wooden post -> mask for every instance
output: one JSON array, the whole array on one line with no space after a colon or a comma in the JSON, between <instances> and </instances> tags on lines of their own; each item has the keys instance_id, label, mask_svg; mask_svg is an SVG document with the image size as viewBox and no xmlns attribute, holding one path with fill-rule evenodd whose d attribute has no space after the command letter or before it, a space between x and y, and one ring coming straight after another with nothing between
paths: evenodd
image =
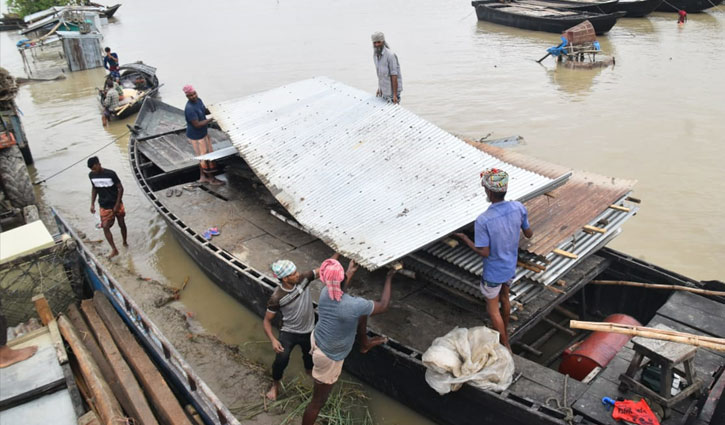
<instances>
[{"instance_id":1,"label":"wooden post","mask_svg":"<svg viewBox=\"0 0 725 425\"><path fill-rule=\"evenodd\" d=\"M98 314L104 322L120 350L139 379L162 422L174 425L192 425L181 406L156 367L122 321L114 308L102 293L96 292L93 299L94 305Z\"/></svg>"},{"instance_id":2,"label":"wooden post","mask_svg":"<svg viewBox=\"0 0 725 425\"><path fill-rule=\"evenodd\" d=\"M590 283L602 285L616 285L637 287L641 287L651 289L658 289L682 291L690 292L702 295L719 296L725 296L725 291L717 291L707 290L680 285L662 284L651 284L638 282L622 281L598 280L594 280Z\"/></svg>"},{"instance_id":3,"label":"wooden post","mask_svg":"<svg viewBox=\"0 0 725 425\"><path fill-rule=\"evenodd\" d=\"M47 325L50 321L54 320L54 316L52 311L46 299L43 294L38 294L32 298L36 311L40 318L43 325Z\"/></svg>"},{"instance_id":4,"label":"wooden post","mask_svg":"<svg viewBox=\"0 0 725 425\"><path fill-rule=\"evenodd\" d=\"M127 412L137 421L142 425L158 425L158 424L145 398L142 390L135 378L133 373L116 346L110 333L98 315L94 307L92 299L82 300L81 308L87 320L89 325L106 357L114 375L122 390L130 404Z\"/></svg>"},{"instance_id":5,"label":"wooden post","mask_svg":"<svg viewBox=\"0 0 725 425\"><path fill-rule=\"evenodd\" d=\"M103 425L115 425L119 420L124 418L121 408L110 389L108 385L102 377L97 365L81 341L72 325L65 316L60 315L58 322L59 329L63 336L71 347L80 367L84 379L88 386L88 390L93 398Z\"/></svg>"}]
</instances>

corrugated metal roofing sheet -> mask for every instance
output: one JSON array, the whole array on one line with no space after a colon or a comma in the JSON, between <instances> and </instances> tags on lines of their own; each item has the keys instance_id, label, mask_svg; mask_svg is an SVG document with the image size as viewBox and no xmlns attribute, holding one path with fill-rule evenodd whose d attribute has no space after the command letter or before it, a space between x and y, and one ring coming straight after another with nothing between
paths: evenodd
<instances>
[{"instance_id":1,"label":"corrugated metal roofing sheet","mask_svg":"<svg viewBox=\"0 0 725 425\"><path fill-rule=\"evenodd\" d=\"M228 133L241 155L277 199L304 227L331 247L369 269L375 269L418 249L472 222L489 204L479 183L478 172L487 167L502 167L511 175L507 199L521 199L552 184L554 179L506 163L469 145L402 107L388 103L367 93L321 76L239 99L215 104L208 107L223 130Z\"/></svg>"}]
</instances>

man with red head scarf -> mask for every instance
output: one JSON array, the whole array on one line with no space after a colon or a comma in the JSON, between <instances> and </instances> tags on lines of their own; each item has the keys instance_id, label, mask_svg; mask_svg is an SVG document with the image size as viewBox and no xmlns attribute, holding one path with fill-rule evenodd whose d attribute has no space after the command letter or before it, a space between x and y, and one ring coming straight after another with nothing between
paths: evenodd
<instances>
[{"instance_id":1,"label":"man with red head scarf","mask_svg":"<svg viewBox=\"0 0 725 425\"><path fill-rule=\"evenodd\" d=\"M341 372L344 360L352 349L356 334L361 352L365 353L375 346L385 343L388 339L381 337L367 338L367 317L387 311L390 302L392 279L396 270L392 269L388 272L380 300L374 301L345 294L342 285L344 281L348 284L357 268L356 264L351 261L346 274L336 255L320 264L319 278L325 285L320 294L318 305L318 320L311 337L313 366L312 375L314 382L313 398L304 413L302 425L313 425L326 401Z\"/></svg>"}]
</instances>

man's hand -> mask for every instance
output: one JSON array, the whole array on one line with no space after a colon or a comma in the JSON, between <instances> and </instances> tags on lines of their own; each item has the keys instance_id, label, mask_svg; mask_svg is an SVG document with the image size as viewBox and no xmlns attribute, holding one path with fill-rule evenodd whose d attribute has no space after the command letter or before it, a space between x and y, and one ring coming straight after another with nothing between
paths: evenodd
<instances>
[{"instance_id":1,"label":"man's hand","mask_svg":"<svg viewBox=\"0 0 725 425\"><path fill-rule=\"evenodd\" d=\"M114 206L113 210L114 214L117 214L120 210L120 205L115 205L117 206Z\"/></svg>"},{"instance_id":2,"label":"man's hand","mask_svg":"<svg viewBox=\"0 0 725 425\"><path fill-rule=\"evenodd\" d=\"M458 238L465 242L468 238L469 239L467 235L466 234L461 232L456 232L458 233L454 233L453 235Z\"/></svg>"},{"instance_id":3,"label":"man's hand","mask_svg":"<svg viewBox=\"0 0 725 425\"><path fill-rule=\"evenodd\" d=\"M284 348L280 342L276 339L275 338L272 342L272 344L273 348L276 353L282 353L284 352Z\"/></svg>"},{"instance_id":4,"label":"man's hand","mask_svg":"<svg viewBox=\"0 0 725 425\"><path fill-rule=\"evenodd\" d=\"M91 205L90 209L90 213L93 214L95 214L95 205Z\"/></svg>"},{"instance_id":5,"label":"man's hand","mask_svg":"<svg viewBox=\"0 0 725 425\"><path fill-rule=\"evenodd\" d=\"M353 274L358 270L359 266L354 260L350 260L347 270L347 274Z\"/></svg>"},{"instance_id":6,"label":"man's hand","mask_svg":"<svg viewBox=\"0 0 725 425\"><path fill-rule=\"evenodd\" d=\"M376 92L376 97L381 97L382 95L381 91L379 88Z\"/></svg>"},{"instance_id":7,"label":"man's hand","mask_svg":"<svg viewBox=\"0 0 725 425\"><path fill-rule=\"evenodd\" d=\"M393 103L398 104L399 102L398 96L395 93L393 96Z\"/></svg>"}]
</instances>

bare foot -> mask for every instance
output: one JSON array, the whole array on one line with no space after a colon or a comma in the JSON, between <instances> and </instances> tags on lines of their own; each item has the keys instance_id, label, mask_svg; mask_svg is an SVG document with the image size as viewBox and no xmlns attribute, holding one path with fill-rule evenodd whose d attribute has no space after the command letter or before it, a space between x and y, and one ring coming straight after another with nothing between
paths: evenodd
<instances>
[{"instance_id":1,"label":"bare foot","mask_svg":"<svg viewBox=\"0 0 725 425\"><path fill-rule=\"evenodd\" d=\"M223 185L226 183L218 179L215 178L210 181L210 184L215 185Z\"/></svg>"},{"instance_id":2,"label":"bare foot","mask_svg":"<svg viewBox=\"0 0 725 425\"><path fill-rule=\"evenodd\" d=\"M107 258L110 259L118 255L119 253L117 249L113 249L110 254L109 254Z\"/></svg>"},{"instance_id":3,"label":"bare foot","mask_svg":"<svg viewBox=\"0 0 725 425\"><path fill-rule=\"evenodd\" d=\"M279 390L279 383L278 381L274 381L270 389L267 393L266 395L267 399L274 401L277 398Z\"/></svg>"},{"instance_id":4,"label":"bare foot","mask_svg":"<svg viewBox=\"0 0 725 425\"><path fill-rule=\"evenodd\" d=\"M388 337L372 337L374 338L369 338L366 345L360 348L360 352L364 354L368 352L368 351L376 346L386 343L388 341Z\"/></svg>"},{"instance_id":5,"label":"bare foot","mask_svg":"<svg viewBox=\"0 0 725 425\"><path fill-rule=\"evenodd\" d=\"M124 247L128 247L128 245L127 241L123 241L123 245Z\"/></svg>"},{"instance_id":6,"label":"bare foot","mask_svg":"<svg viewBox=\"0 0 725 425\"><path fill-rule=\"evenodd\" d=\"M2 346L0 349L0 368L4 368L25 360L31 357L35 354L37 350L37 346L32 346L20 349L12 349L6 346Z\"/></svg>"}]
</instances>

